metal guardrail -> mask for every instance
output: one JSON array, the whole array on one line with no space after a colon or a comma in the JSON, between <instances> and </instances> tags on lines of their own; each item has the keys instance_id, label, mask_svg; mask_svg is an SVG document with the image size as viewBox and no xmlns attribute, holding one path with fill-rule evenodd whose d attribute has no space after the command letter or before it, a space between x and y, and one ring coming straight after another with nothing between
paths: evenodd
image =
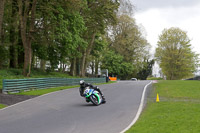
<instances>
[{"instance_id":1,"label":"metal guardrail","mask_svg":"<svg viewBox=\"0 0 200 133\"><path fill-rule=\"evenodd\" d=\"M44 89L49 88L62 86L79 85L79 81L81 80L85 80L85 82L92 83L102 83L106 82L106 78L35 78L33 79L4 79L3 82L3 93L14 93L27 90L40 89Z\"/></svg>"}]
</instances>

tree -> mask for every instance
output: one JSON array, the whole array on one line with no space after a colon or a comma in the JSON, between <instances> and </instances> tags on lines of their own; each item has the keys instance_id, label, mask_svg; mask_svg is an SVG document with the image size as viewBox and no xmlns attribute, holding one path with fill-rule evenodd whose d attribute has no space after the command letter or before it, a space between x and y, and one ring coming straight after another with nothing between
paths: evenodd
<instances>
[{"instance_id":1,"label":"tree","mask_svg":"<svg viewBox=\"0 0 200 133\"><path fill-rule=\"evenodd\" d=\"M128 74L129 76L132 72L134 68L132 63L124 61L123 55L122 57L121 55L116 53L113 51L106 51L108 52L104 53L104 58L103 56L102 64L101 68L104 69L108 69L109 73L109 75L114 75L119 77L120 78L124 79L128 79Z\"/></svg>"},{"instance_id":2,"label":"tree","mask_svg":"<svg viewBox=\"0 0 200 133\"><path fill-rule=\"evenodd\" d=\"M31 72L32 52L32 45L33 35L32 35L34 31L35 25L35 20L36 8L37 0L34 0L31 2L28 0L23 1L19 0L18 1L19 14L20 24L20 28L22 41L24 49L24 54L25 52L24 58L24 62L23 75L29 77Z\"/></svg>"},{"instance_id":3,"label":"tree","mask_svg":"<svg viewBox=\"0 0 200 133\"><path fill-rule=\"evenodd\" d=\"M17 48L19 35L18 32L19 23L18 14L18 10L16 4L16 0L6 0L3 5L0 2L0 7L4 6L3 17L0 26L1 24L0 36L0 49L4 51L2 52L0 52L0 55L2 59L0 59L0 66L6 67L17 68L18 64L18 55ZM3 2L2 0L1 2ZM1 10L0 12L2 12Z\"/></svg>"},{"instance_id":4,"label":"tree","mask_svg":"<svg viewBox=\"0 0 200 133\"><path fill-rule=\"evenodd\" d=\"M40 58L40 62L41 68L44 72L46 61L50 61L51 70L53 70L59 66L60 66L60 71L64 71L67 65L71 64L70 67L70 74L74 76L76 71L75 72L76 62L77 58L81 56L80 49L84 48L86 44L82 36L84 31L86 30L85 23L79 11L85 8L85 1L81 0L67 0L65 1L38 1L37 9L42 9L37 12L37 17L36 21L37 23L36 28L37 32L34 35L35 40L33 46L34 55Z\"/></svg>"},{"instance_id":5,"label":"tree","mask_svg":"<svg viewBox=\"0 0 200 133\"><path fill-rule=\"evenodd\" d=\"M113 49L118 53L121 55L123 55L125 60L128 62L134 62L138 60L138 59L142 57L143 59L143 55L142 53L149 51L149 44L146 39L142 36L142 34L138 26L136 25L135 20L127 15L122 15L118 17L117 21L117 25L113 26L112 31L113 33L111 37L113 41L112 42L110 46L112 50Z\"/></svg>"},{"instance_id":6,"label":"tree","mask_svg":"<svg viewBox=\"0 0 200 133\"><path fill-rule=\"evenodd\" d=\"M100 34L97 34L95 38L94 47L91 52L91 56L90 54L91 59L90 66L92 70L92 74L95 74L97 77L98 73L99 67L101 63L103 56L105 53L105 49L106 49L108 44L106 39L104 35Z\"/></svg>"},{"instance_id":7,"label":"tree","mask_svg":"<svg viewBox=\"0 0 200 133\"><path fill-rule=\"evenodd\" d=\"M2 42L1 36L2 38L2 26L3 22L4 10L5 0L0 0L0 46Z\"/></svg>"},{"instance_id":8,"label":"tree","mask_svg":"<svg viewBox=\"0 0 200 133\"><path fill-rule=\"evenodd\" d=\"M18 59L19 49L18 51L19 47L19 20L18 9L16 5L17 1L18 0L10 0L10 2L6 2L10 4L10 8L6 9L10 11L10 15L8 15L7 21L10 23L8 25L9 29L10 33L9 33L10 49L10 67L13 68L18 68Z\"/></svg>"},{"instance_id":9,"label":"tree","mask_svg":"<svg viewBox=\"0 0 200 133\"><path fill-rule=\"evenodd\" d=\"M195 70L197 62L197 54L193 53L191 47L190 40L188 37L186 32L181 30L180 28L175 28L173 27L169 29L164 29L161 35L159 36L158 47L157 47L155 56L160 65L161 68L164 75L166 75L169 80L181 79L191 75Z\"/></svg>"},{"instance_id":10,"label":"tree","mask_svg":"<svg viewBox=\"0 0 200 133\"><path fill-rule=\"evenodd\" d=\"M85 34L84 38L85 40L88 44L87 48L82 50L82 54L81 71L80 75L83 76L85 76L86 69L88 64L88 59L94 46L95 38L97 34L104 34L105 32L105 28L110 24L115 22L116 15L119 4L117 1L109 0L87 0L87 9L85 9L82 13L87 29L85 33L83 34Z\"/></svg>"},{"instance_id":11,"label":"tree","mask_svg":"<svg viewBox=\"0 0 200 133\"><path fill-rule=\"evenodd\" d=\"M121 69L121 65L123 61L123 57L121 55L117 54L113 51L107 51L104 56L103 61L102 59L102 64L101 69L108 69L110 75L118 75L120 73Z\"/></svg>"},{"instance_id":12,"label":"tree","mask_svg":"<svg viewBox=\"0 0 200 133\"><path fill-rule=\"evenodd\" d=\"M148 76L150 76L152 73L152 68L154 64L154 60L150 60L150 62L147 58L147 60L144 59L143 63L142 61L142 66L137 74L137 78L142 80L146 80Z\"/></svg>"},{"instance_id":13,"label":"tree","mask_svg":"<svg viewBox=\"0 0 200 133\"><path fill-rule=\"evenodd\" d=\"M150 45L144 37L140 29L136 24L134 19L125 14L123 14L117 17L117 24L111 27L109 31L111 33L108 35L109 41L110 39L109 49L113 50L117 54L121 55L123 57L124 63L128 63L130 66L130 63L132 67L128 67L132 69L133 70L128 72L130 73L123 72L121 73L117 73L124 79L128 79L132 76L137 76L137 74L142 68L143 70L143 64L144 58L147 59L149 59L149 53Z\"/></svg>"},{"instance_id":14,"label":"tree","mask_svg":"<svg viewBox=\"0 0 200 133\"><path fill-rule=\"evenodd\" d=\"M5 47L3 46L2 37L2 28L3 20L4 10L4 6L5 0L0 0L0 69L2 67L3 63L3 59L5 59L7 51L6 53L5 50L6 50Z\"/></svg>"}]
</instances>

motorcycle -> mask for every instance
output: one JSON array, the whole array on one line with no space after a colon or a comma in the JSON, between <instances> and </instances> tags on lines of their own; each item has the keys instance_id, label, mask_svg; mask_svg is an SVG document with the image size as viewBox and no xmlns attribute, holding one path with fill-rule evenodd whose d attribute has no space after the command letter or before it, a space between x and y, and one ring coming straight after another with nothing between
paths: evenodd
<instances>
[{"instance_id":1,"label":"motorcycle","mask_svg":"<svg viewBox=\"0 0 200 133\"><path fill-rule=\"evenodd\" d=\"M83 93L83 95L86 99L86 101L91 102L95 105L97 106L101 104L102 102L102 97L99 93L99 92L95 90L90 87L86 87Z\"/></svg>"}]
</instances>

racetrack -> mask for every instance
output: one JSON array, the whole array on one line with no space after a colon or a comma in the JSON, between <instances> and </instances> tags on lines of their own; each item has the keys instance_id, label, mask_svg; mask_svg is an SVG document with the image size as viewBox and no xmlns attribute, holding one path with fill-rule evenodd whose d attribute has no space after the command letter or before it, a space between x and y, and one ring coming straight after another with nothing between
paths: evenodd
<instances>
[{"instance_id":1,"label":"racetrack","mask_svg":"<svg viewBox=\"0 0 200 133\"><path fill-rule=\"evenodd\" d=\"M99 106L94 106L90 103L86 103L85 101L79 94L78 88L69 89L56 92L50 94L37 97L4 109L0 110L0 133L95 133L119 133L129 125L133 120L138 110L140 104L141 98L144 88L150 81L120 81L117 83L99 86L105 96L107 103Z\"/></svg>"}]
</instances>

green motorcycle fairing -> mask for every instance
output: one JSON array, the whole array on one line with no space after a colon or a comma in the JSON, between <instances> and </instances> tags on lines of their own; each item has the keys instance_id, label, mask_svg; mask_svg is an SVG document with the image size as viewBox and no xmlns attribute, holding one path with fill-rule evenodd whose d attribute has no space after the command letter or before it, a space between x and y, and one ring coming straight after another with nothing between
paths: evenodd
<instances>
[{"instance_id":1,"label":"green motorcycle fairing","mask_svg":"<svg viewBox=\"0 0 200 133\"><path fill-rule=\"evenodd\" d=\"M100 105L101 100L98 92L93 89L87 88L86 88L84 92L84 96L87 98L89 98L93 93L96 97L97 95L98 102Z\"/></svg>"}]
</instances>

